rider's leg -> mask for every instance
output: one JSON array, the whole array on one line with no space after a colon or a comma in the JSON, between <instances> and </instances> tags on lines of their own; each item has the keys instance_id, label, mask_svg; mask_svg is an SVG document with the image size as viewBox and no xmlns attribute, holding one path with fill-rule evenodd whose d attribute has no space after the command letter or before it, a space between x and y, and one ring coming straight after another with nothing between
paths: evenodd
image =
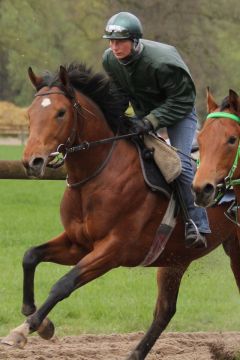
<instances>
[{"instance_id":1,"label":"rider's leg","mask_svg":"<svg viewBox=\"0 0 240 360\"><path fill-rule=\"evenodd\" d=\"M200 233L203 235L211 232L209 226L206 210L204 208L196 207L194 204L194 200L193 195L191 189L191 185L193 180L194 174L191 159L183 154L190 155L191 153L192 143L196 131L197 125L197 117L194 110L185 119L167 129L171 145L178 149L183 153L179 153L182 163L182 172L178 179L180 186L182 196L187 208L190 217L196 225ZM186 236L192 239L193 244L194 242L194 229L190 228Z\"/></svg>"}]
</instances>

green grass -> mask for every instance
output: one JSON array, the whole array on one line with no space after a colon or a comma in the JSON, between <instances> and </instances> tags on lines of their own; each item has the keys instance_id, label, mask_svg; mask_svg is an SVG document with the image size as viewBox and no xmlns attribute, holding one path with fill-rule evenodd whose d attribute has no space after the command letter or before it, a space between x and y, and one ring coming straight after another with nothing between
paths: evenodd
<instances>
[{"instance_id":1,"label":"green grass","mask_svg":"<svg viewBox=\"0 0 240 360\"><path fill-rule=\"evenodd\" d=\"M9 146L11 145L1 145L0 148L0 160L20 160L22 156L22 152L24 147L23 145Z\"/></svg>"},{"instance_id":2,"label":"green grass","mask_svg":"<svg viewBox=\"0 0 240 360\"><path fill-rule=\"evenodd\" d=\"M20 312L22 297L22 275L21 262L25 250L34 245L42 243L50 239L62 231L59 215L59 202L65 187L65 181L13 180L0 180L0 297L1 301L0 312L0 336L6 335L10 329L20 324L24 319ZM157 294L156 281L156 269L145 269L139 268L131 269L121 268L112 271L80 289L74 292L71 296L60 303L53 309L50 316L56 326L57 335L87 333L101 333L126 332L146 330L150 324ZM227 331L240 329L240 298L229 265L229 260L220 248L213 253L198 261L193 263L183 280L179 296L177 313L166 330L170 331ZM40 264L36 273L36 299L38 306L44 301L51 287L70 268L54 264ZM22 148L0 146L0 159L20 159Z\"/></svg>"}]
</instances>

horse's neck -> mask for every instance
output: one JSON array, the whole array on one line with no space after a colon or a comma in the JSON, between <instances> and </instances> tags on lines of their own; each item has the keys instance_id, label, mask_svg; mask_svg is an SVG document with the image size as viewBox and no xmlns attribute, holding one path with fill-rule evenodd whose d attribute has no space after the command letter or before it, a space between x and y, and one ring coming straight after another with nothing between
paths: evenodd
<instances>
[{"instance_id":1,"label":"horse's neck","mask_svg":"<svg viewBox=\"0 0 240 360\"><path fill-rule=\"evenodd\" d=\"M144 181L141 181L141 172L138 154L135 147L129 142L125 140L121 140L107 144L101 144L93 147L88 150L73 154L66 161L67 172L69 179L69 183L76 183L85 179L90 179L91 186L113 188L117 191L118 187L122 188L119 191L129 183L136 182L135 186L133 187L132 191L144 191L138 189L138 187L142 188L144 185Z\"/></svg>"},{"instance_id":2,"label":"horse's neck","mask_svg":"<svg viewBox=\"0 0 240 360\"><path fill-rule=\"evenodd\" d=\"M113 135L111 130L108 125L104 115L99 106L95 103L89 98L83 94L79 95L79 93L77 98L79 103L81 107L81 115L78 121L78 134L81 140L91 141L95 141L100 139L109 137Z\"/></svg>"},{"instance_id":3,"label":"horse's neck","mask_svg":"<svg viewBox=\"0 0 240 360\"><path fill-rule=\"evenodd\" d=\"M66 165L69 176L75 181L90 176L103 164L109 153L111 151L112 143L108 144L93 145L91 144L103 139L106 139L113 136L113 133L109 127L102 111L93 101L84 95L82 94L77 98L81 108L81 114L78 119L77 128L77 136L74 145L76 146L84 142L88 142L90 145L89 149L80 151L67 156L66 161Z\"/></svg>"}]
</instances>

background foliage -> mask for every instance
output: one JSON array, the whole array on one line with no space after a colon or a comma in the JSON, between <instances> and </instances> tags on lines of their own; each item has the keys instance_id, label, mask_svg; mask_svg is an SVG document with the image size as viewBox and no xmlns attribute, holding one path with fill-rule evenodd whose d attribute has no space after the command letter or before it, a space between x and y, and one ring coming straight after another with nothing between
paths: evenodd
<instances>
[{"instance_id":1,"label":"background foliage","mask_svg":"<svg viewBox=\"0 0 240 360\"><path fill-rule=\"evenodd\" d=\"M17 105L27 106L32 99L32 89L27 79L27 69L31 64L36 72L41 72L46 69L53 70L57 69L59 65L74 61L85 62L97 70L101 70L101 58L103 50L107 47L106 40L101 39L105 24L110 16L119 11L130 11L139 16L143 24L145 37L155 40L172 44L176 46L189 66L196 83L198 94L197 106L200 114L205 113L205 88L209 85L218 98L226 96L230 87L237 91L240 85L240 76L236 76L236 72L239 67L240 51L238 36L240 9L238 0L220 0L212 2L205 0L167 0L150 0L146 1L124 0L47 0L0 0L0 100L14 101Z\"/></svg>"}]
</instances>

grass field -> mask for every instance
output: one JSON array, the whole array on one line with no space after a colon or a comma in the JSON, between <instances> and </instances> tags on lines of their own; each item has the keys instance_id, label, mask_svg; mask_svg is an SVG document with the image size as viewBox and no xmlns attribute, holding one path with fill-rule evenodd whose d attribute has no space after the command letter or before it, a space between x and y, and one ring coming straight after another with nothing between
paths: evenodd
<instances>
[{"instance_id":1,"label":"grass field","mask_svg":"<svg viewBox=\"0 0 240 360\"><path fill-rule=\"evenodd\" d=\"M64 181L14 180L0 180L0 298L1 302L0 313L0 336L5 335L11 329L23 321L23 317L20 312L22 297L22 274L21 263L24 252L27 248L46 241L62 231L58 209L61 196L65 187ZM51 313L51 319L55 322L57 335L87 333L102 333L127 332L145 330L151 321L156 298L156 269L131 269L119 268L111 272L78 290L67 299L57 305ZM228 259L220 248L212 254L192 264L185 276L180 290L177 313L168 328L169 331L191 331L240 330L240 298L229 265ZM41 264L38 268L36 274L36 299L38 305L45 299L51 287L69 268L54 264ZM20 159L22 147L0 146L0 159Z\"/></svg>"}]
</instances>

